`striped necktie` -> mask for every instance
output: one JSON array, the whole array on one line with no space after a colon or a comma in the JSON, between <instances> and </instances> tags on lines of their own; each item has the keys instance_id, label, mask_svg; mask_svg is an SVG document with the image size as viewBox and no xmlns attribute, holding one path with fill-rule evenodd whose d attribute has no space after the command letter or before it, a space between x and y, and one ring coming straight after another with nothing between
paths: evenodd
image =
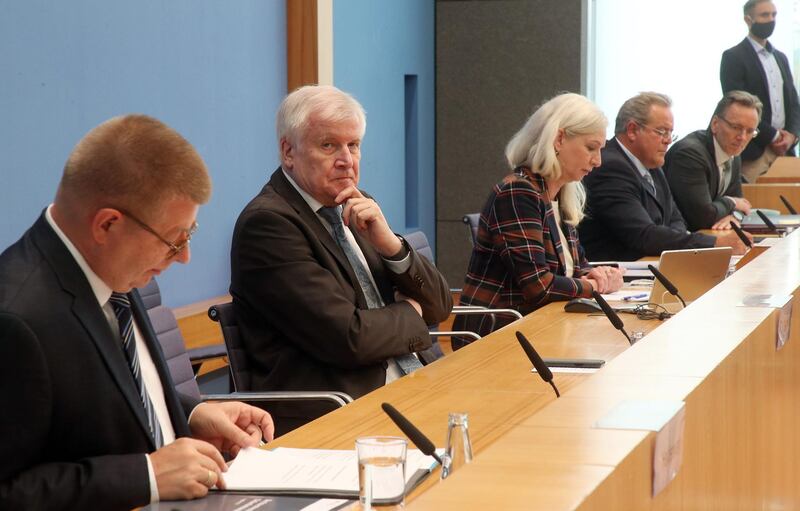
<instances>
[{"instance_id":1,"label":"striped necktie","mask_svg":"<svg viewBox=\"0 0 800 511\"><path fill-rule=\"evenodd\" d=\"M356 252L346 236L341 216L341 208L337 207L322 207L317 211L332 227L334 239L345 254L353 269L370 309L382 308L384 304L368 273L368 269L363 265ZM405 375L423 366L414 354L395 355L394 359Z\"/></svg>"},{"instance_id":2,"label":"striped necktie","mask_svg":"<svg viewBox=\"0 0 800 511\"><path fill-rule=\"evenodd\" d=\"M156 416L154 406L144 385L136 349L136 344L133 327L133 320L130 302L126 294L114 292L109 299L118 322L120 334L123 342L124 351L146 413L147 421L156 449L163 447L163 437L160 425Z\"/></svg>"}]
</instances>

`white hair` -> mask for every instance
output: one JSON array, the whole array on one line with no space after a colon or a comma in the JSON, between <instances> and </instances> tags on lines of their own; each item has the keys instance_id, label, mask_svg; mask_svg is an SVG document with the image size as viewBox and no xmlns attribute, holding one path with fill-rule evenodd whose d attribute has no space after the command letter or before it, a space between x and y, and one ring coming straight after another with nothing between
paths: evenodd
<instances>
[{"instance_id":1,"label":"white hair","mask_svg":"<svg viewBox=\"0 0 800 511\"><path fill-rule=\"evenodd\" d=\"M606 117L598 106L582 95L571 93L563 93L549 100L539 107L507 144L505 153L507 161L512 169L522 166L529 167L531 171L542 176L548 181L560 179L562 170L553 146L559 131L562 128L567 137L605 132L608 122ZM585 190L580 182L572 182L564 185L561 190L559 204L562 217L567 224L576 225L581 221L584 215L583 210L586 198Z\"/></svg>"},{"instance_id":2,"label":"white hair","mask_svg":"<svg viewBox=\"0 0 800 511\"><path fill-rule=\"evenodd\" d=\"M276 128L279 149L282 138L292 142L296 142L301 139L313 114L317 121L338 122L349 120L356 120L361 128L359 136L363 137L366 129L366 117L364 109L354 97L333 86L323 85L307 85L297 89L285 97L278 110L276 117Z\"/></svg>"}]
</instances>

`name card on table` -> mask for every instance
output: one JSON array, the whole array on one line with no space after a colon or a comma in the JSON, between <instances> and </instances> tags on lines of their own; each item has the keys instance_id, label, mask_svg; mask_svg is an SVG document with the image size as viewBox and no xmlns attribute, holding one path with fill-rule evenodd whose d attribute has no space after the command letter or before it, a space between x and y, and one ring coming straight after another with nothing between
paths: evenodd
<instances>
[{"instance_id":1,"label":"name card on table","mask_svg":"<svg viewBox=\"0 0 800 511\"><path fill-rule=\"evenodd\" d=\"M748 307L756 307L779 308L780 310L777 316L776 341L776 350L780 350L789 339L791 323L793 300L791 295L754 294L745 296L739 306Z\"/></svg>"},{"instance_id":2,"label":"name card on table","mask_svg":"<svg viewBox=\"0 0 800 511\"><path fill-rule=\"evenodd\" d=\"M609 429L624 429L647 430L656 432L654 445L653 464L652 495L656 496L676 477L682 463L684 427L685 423L685 403L681 401L639 400L627 400L620 403L602 418L595 423L594 427Z\"/></svg>"}]
</instances>

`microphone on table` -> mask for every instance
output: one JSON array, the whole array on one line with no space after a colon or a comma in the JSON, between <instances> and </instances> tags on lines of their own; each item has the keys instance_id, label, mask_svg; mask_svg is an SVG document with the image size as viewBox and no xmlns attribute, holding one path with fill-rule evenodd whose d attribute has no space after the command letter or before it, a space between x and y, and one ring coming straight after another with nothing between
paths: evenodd
<instances>
[{"instance_id":1,"label":"microphone on table","mask_svg":"<svg viewBox=\"0 0 800 511\"><path fill-rule=\"evenodd\" d=\"M661 273L656 267L651 264L648 264L648 269L652 272L654 276L670 294L678 298L682 304L685 309L686 303L683 299L678 292L677 287L668 280L666 276Z\"/></svg>"},{"instance_id":2,"label":"microphone on table","mask_svg":"<svg viewBox=\"0 0 800 511\"><path fill-rule=\"evenodd\" d=\"M594 299L600 306L603 312L615 328L621 331L628 341L631 346L635 343L624 329L624 324L619 316L601 295L600 293L593 289L592 294Z\"/></svg>"},{"instance_id":3,"label":"microphone on table","mask_svg":"<svg viewBox=\"0 0 800 511\"><path fill-rule=\"evenodd\" d=\"M737 225L734 221L730 221L730 225L731 227L743 243L749 248L753 247L752 243L748 237L746 236L744 232L739 225Z\"/></svg>"},{"instance_id":4,"label":"microphone on table","mask_svg":"<svg viewBox=\"0 0 800 511\"><path fill-rule=\"evenodd\" d=\"M788 211L790 215L796 215L797 211L793 208L790 202L783 195L779 195L780 200L781 200Z\"/></svg>"},{"instance_id":5,"label":"microphone on table","mask_svg":"<svg viewBox=\"0 0 800 511\"><path fill-rule=\"evenodd\" d=\"M384 402L381 406L383 410L418 449L424 454L432 457L441 465L443 465L442 460L436 452L435 447L431 440L427 437L403 415L395 408L391 404Z\"/></svg>"},{"instance_id":6,"label":"microphone on table","mask_svg":"<svg viewBox=\"0 0 800 511\"><path fill-rule=\"evenodd\" d=\"M756 212L761 219L769 230L770 231L775 234L779 234L776 226L762 211L757 209Z\"/></svg>"},{"instance_id":7,"label":"microphone on table","mask_svg":"<svg viewBox=\"0 0 800 511\"><path fill-rule=\"evenodd\" d=\"M557 398L561 395L553 381L553 376L552 372L530 343L520 331L516 331L516 336L520 344L539 375L545 382L549 383L554 390Z\"/></svg>"}]
</instances>

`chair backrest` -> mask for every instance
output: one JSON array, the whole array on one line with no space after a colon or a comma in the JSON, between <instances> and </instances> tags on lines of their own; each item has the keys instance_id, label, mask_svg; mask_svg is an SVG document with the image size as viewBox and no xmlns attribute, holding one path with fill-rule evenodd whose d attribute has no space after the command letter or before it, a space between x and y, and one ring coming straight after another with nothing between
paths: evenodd
<instances>
[{"instance_id":1,"label":"chair backrest","mask_svg":"<svg viewBox=\"0 0 800 511\"><path fill-rule=\"evenodd\" d=\"M146 286L138 290L168 365L169 371L176 389L180 393L200 399L201 395L193 372L189 355L186 349L184 340L178 326L177 321L171 309L162 305L160 291L156 281L153 277Z\"/></svg>"},{"instance_id":2,"label":"chair backrest","mask_svg":"<svg viewBox=\"0 0 800 511\"><path fill-rule=\"evenodd\" d=\"M431 263L435 263L433 253L427 237L423 231L414 231L403 236L411 247L418 253L428 259Z\"/></svg>"},{"instance_id":3,"label":"chair backrest","mask_svg":"<svg viewBox=\"0 0 800 511\"><path fill-rule=\"evenodd\" d=\"M473 246L477 243L478 228L480 216L480 213L473 213L471 214L466 214L462 219L463 223L464 223L469 227L470 231L471 238Z\"/></svg>"},{"instance_id":4,"label":"chair backrest","mask_svg":"<svg viewBox=\"0 0 800 511\"><path fill-rule=\"evenodd\" d=\"M231 302L211 306L208 311L209 319L219 322L228 354L229 365L234 385L235 392L246 392L251 390L251 375L247 355L242 344L239 329L232 302Z\"/></svg>"}]
</instances>

